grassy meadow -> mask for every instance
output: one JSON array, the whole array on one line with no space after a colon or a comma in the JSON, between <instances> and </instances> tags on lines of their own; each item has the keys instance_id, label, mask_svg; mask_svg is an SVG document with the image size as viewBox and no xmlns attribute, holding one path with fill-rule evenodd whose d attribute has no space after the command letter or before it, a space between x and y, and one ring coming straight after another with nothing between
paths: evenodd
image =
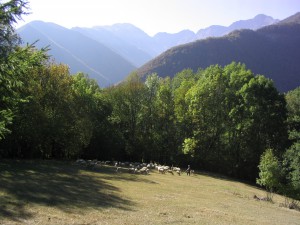
<instances>
[{"instance_id":1,"label":"grassy meadow","mask_svg":"<svg viewBox=\"0 0 300 225\"><path fill-rule=\"evenodd\" d=\"M273 202L254 200L253 195L262 197L266 195L264 191L254 186L224 177L199 172L190 176L173 174L159 174L154 170L148 175L139 175L122 172L117 174L114 167L104 166L93 170L85 169L70 162L50 161L23 161L1 160L0 165L0 224L118 224L233 224L300 224L300 212L279 206L285 201L282 196L274 195Z\"/></svg>"}]
</instances>

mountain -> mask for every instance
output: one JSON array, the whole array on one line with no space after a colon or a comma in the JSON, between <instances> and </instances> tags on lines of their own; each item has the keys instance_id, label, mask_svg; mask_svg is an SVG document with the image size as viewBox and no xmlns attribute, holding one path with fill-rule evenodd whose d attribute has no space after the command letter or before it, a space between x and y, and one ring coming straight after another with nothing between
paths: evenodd
<instances>
[{"instance_id":1,"label":"mountain","mask_svg":"<svg viewBox=\"0 0 300 225\"><path fill-rule=\"evenodd\" d=\"M193 32L189 30L184 30L177 33L173 34L172 34L164 32L157 33L153 38L160 46L160 53L172 47L190 42L196 39L196 34Z\"/></svg>"},{"instance_id":2,"label":"mountain","mask_svg":"<svg viewBox=\"0 0 300 225\"><path fill-rule=\"evenodd\" d=\"M265 26L273 24L278 22L279 20L273 18L262 14L260 14L251 19L245 20L241 20L233 23L227 27L226 26L214 25L204 29L200 29L197 33L195 33L189 30L184 30L180 32L173 34L166 33L162 32L156 34L153 38L158 45L161 53L166 50L172 47L179 45L184 44L209 37L220 37L225 35L235 30L240 29L248 29L255 30Z\"/></svg>"},{"instance_id":3,"label":"mountain","mask_svg":"<svg viewBox=\"0 0 300 225\"><path fill-rule=\"evenodd\" d=\"M251 28L256 28L275 21L269 16L259 15L250 20L234 22L230 27L214 26L200 31L196 34L189 30L184 30L174 34L164 33L159 33L152 37L140 29L131 24L125 23L121 23L108 26L99 26L91 28L83 28L77 27L69 29L60 26L53 23L47 23L39 21L32 22L18 29L17 31L25 43L32 43L39 39L35 46L39 48L50 45L51 49L49 53L54 57L57 62L68 64L72 74L81 71L90 75L90 77L97 80L100 86L106 86L117 83L123 79L130 72L139 67L168 49L175 46L185 44L207 36L219 36L231 29L235 27Z\"/></svg>"},{"instance_id":4,"label":"mountain","mask_svg":"<svg viewBox=\"0 0 300 225\"><path fill-rule=\"evenodd\" d=\"M140 49L142 49L153 57L158 55L160 52L160 48L157 44L150 36L140 29L131 24L127 23L120 23L110 26L105 26L105 30L106 29L110 31L116 36L133 45Z\"/></svg>"},{"instance_id":5,"label":"mountain","mask_svg":"<svg viewBox=\"0 0 300 225\"><path fill-rule=\"evenodd\" d=\"M143 50L140 46L137 46L133 40L126 40L124 37L113 30L109 29L111 27L103 26L97 26L99 27L88 28L84 28L76 27L71 29L78 32L84 35L97 41L113 50L124 58L125 58L138 68L140 66L154 57L150 54L156 55L158 53L152 53L152 51ZM147 35L143 33L144 36L139 36L142 40L148 39ZM134 35L137 36L139 35Z\"/></svg>"},{"instance_id":6,"label":"mountain","mask_svg":"<svg viewBox=\"0 0 300 225\"><path fill-rule=\"evenodd\" d=\"M204 39L208 37L219 37L225 35L228 31L228 27L223 26L219 25L213 25L209 27L204 29L200 29L196 34L196 39Z\"/></svg>"},{"instance_id":7,"label":"mountain","mask_svg":"<svg viewBox=\"0 0 300 225\"><path fill-rule=\"evenodd\" d=\"M297 13L283 20L278 23L279 25L282 24L280 25L287 24L295 24L293 23L299 24L300 22L300 12Z\"/></svg>"},{"instance_id":8,"label":"mountain","mask_svg":"<svg viewBox=\"0 0 300 225\"><path fill-rule=\"evenodd\" d=\"M127 60L106 46L80 33L63 27L53 23L47 23L39 21L35 21L25 25L17 30L24 43L33 43L37 40L40 40L34 45L38 48L50 46L49 54L52 55L57 63L63 63L69 65L71 73L83 72L89 74L90 78L97 80L98 84L103 87L114 84L124 79L125 76L131 71L135 69L135 66Z\"/></svg>"},{"instance_id":9,"label":"mountain","mask_svg":"<svg viewBox=\"0 0 300 225\"><path fill-rule=\"evenodd\" d=\"M231 32L235 30L244 29L248 29L255 30L265 26L271 25L276 23L280 21L269 16L267 16L263 14L260 14L251 19L246 20L242 20L232 23L229 27L214 25L204 29L199 30L196 34L196 39L204 39L208 37L220 37L230 33Z\"/></svg>"},{"instance_id":10,"label":"mountain","mask_svg":"<svg viewBox=\"0 0 300 225\"><path fill-rule=\"evenodd\" d=\"M300 86L300 65L299 61L300 55L300 15L299 13L276 24L261 28L255 31L251 30L237 30L225 36L217 38L209 38L172 48L150 61L137 70L138 74L143 77L149 74L156 72L160 76L173 76L178 72L186 68L190 68L196 70L200 67L205 68L213 64L218 64L224 66L234 61L245 63L248 68L252 70L255 74L262 74L274 80L276 86L280 91L285 92Z\"/></svg>"},{"instance_id":11,"label":"mountain","mask_svg":"<svg viewBox=\"0 0 300 225\"><path fill-rule=\"evenodd\" d=\"M258 15L252 19L239 21L234 23L227 27L215 25L205 29L199 30L196 35L193 31L187 30L183 30L177 33L172 34L164 32L160 32L151 37L140 29L131 24L125 23L120 23L109 26L99 26L91 28L83 28L77 27L71 29L77 31L84 35L97 41L113 50L129 61L133 64L138 67L170 48L179 45L188 43L199 39L203 39L207 37L211 37L222 36L236 29L244 28L255 29L274 23L278 21L268 16L262 15Z\"/></svg>"}]
</instances>

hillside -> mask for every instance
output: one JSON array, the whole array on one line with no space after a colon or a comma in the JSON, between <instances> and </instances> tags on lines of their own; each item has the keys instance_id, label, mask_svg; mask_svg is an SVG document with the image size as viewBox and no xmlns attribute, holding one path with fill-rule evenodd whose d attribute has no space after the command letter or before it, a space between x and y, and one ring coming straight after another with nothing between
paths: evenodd
<instances>
[{"instance_id":1,"label":"hillside","mask_svg":"<svg viewBox=\"0 0 300 225\"><path fill-rule=\"evenodd\" d=\"M213 64L219 64L223 66L235 61L244 63L256 74L262 74L274 80L276 85L279 90L284 92L295 88L300 85L300 65L298 61L300 57L300 29L299 18L294 16L291 23L289 17L284 22L273 25L267 26L256 31L248 30L241 30L235 31L225 36L218 38L209 38L172 48L152 60L137 70L138 74L143 77L151 73L155 72L162 76L173 76L178 72L185 68L189 68L196 70L200 67L205 68Z\"/></svg>"},{"instance_id":2,"label":"hillside","mask_svg":"<svg viewBox=\"0 0 300 225\"><path fill-rule=\"evenodd\" d=\"M55 61L59 63L68 64L72 73L83 72L89 74L90 77L96 80L102 87L114 84L120 81L131 71L136 68L131 63L104 45L75 31L70 30L55 24L38 21L34 21L22 27L17 30L24 43L33 43L38 40L40 40L35 44L38 49L49 45L50 49L49 54L54 57Z\"/></svg>"},{"instance_id":3,"label":"hillside","mask_svg":"<svg viewBox=\"0 0 300 225\"><path fill-rule=\"evenodd\" d=\"M100 27L88 28L84 28L76 27L71 29L78 32L90 38L95 40L100 43L108 47L113 50L124 58L131 62L131 63L137 67L141 66L141 65L150 60L153 58L148 52L143 50L140 48L116 35L111 31L105 27L102 27L98 26Z\"/></svg>"},{"instance_id":4,"label":"hillside","mask_svg":"<svg viewBox=\"0 0 300 225\"><path fill-rule=\"evenodd\" d=\"M74 165L73 162L45 161L1 161L0 168L0 224L10 225L15 224L219 224L280 225L299 224L300 218L300 212L279 206L285 201L282 196L277 195L273 196L273 203L254 199L254 195L265 197L265 192L257 187L213 174L209 174L202 172L189 176L183 175L159 174L154 170L147 175L130 174L126 172L116 173L114 167L108 166L100 166L93 170Z\"/></svg>"}]
</instances>

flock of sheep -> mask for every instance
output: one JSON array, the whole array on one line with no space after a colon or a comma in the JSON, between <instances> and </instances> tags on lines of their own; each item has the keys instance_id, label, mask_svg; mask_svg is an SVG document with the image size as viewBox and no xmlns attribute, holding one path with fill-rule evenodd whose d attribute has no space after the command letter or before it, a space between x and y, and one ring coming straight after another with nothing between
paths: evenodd
<instances>
[{"instance_id":1,"label":"flock of sheep","mask_svg":"<svg viewBox=\"0 0 300 225\"><path fill-rule=\"evenodd\" d=\"M156 163L142 163L134 162L136 163L128 162L106 161L89 160L80 159L76 160L75 165L80 165L88 168L95 169L99 168L103 166L111 166L115 167L115 171L118 173L122 172L126 172L136 174L143 174L147 175L152 171L157 170L157 172L161 174L167 174L165 173L173 174L171 175L177 174L180 176L182 172L180 168L179 167L167 166L163 166ZM191 174L195 171L191 170Z\"/></svg>"}]
</instances>

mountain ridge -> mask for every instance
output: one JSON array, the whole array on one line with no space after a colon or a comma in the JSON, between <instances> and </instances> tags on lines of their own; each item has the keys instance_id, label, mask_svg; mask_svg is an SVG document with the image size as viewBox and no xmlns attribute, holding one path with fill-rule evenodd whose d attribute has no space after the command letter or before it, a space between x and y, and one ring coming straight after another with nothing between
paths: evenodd
<instances>
[{"instance_id":1,"label":"mountain ridge","mask_svg":"<svg viewBox=\"0 0 300 225\"><path fill-rule=\"evenodd\" d=\"M131 71L136 68L132 64L105 46L77 32L68 29L53 23L47 23L40 21L34 21L18 29L18 32L24 43L32 43L36 42L35 45L38 49L50 45L50 49L49 54L53 56L58 63L68 64L72 73L83 72L88 73L90 77L96 80L100 86L108 86L120 81ZM111 60L118 62L119 67L113 67L109 66ZM31 34L34 33L34 38Z\"/></svg>"},{"instance_id":2,"label":"mountain ridge","mask_svg":"<svg viewBox=\"0 0 300 225\"><path fill-rule=\"evenodd\" d=\"M119 82L125 78L130 72L143 65L166 50L172 47L189 43L197 39L197 34L189 30L183 30L175 34L163 33L161 32L152 37L139 28L129 23L120 23L109 26L97 26L90 28L86 28L76 27L68 29L56 24L39 21L34 21L25 25L17 30L22 38L25 42L32 43L39 39L41 40L35 44L39 48L51 45L51 49L49 53L59 62L64 63L69 65L72 73L80 71L89 74L91 78L96 79L100 86L108 86ZM273 18L263 15L259 15L251 19L247 20L248 26L258 23L258 17L261 21L268 18ZM242 24L246 22L237 21L231 25ZM210 36L219 35L213 32L205 34ZM217 29L222 26L215 25L211 28ZM34 31L31 26L36 27ZM25 30L30 28L30 32Z\"/></svg>"},{"instance_id":3,"label":"mountain ridge","mask_svg":"<svg viewBox=\"0 0 300 225\"><path fill-rule=\"evenodd\" d=\"M300 66L297 61L300 57L300 31L300 16L297 15L297 19L291 15L293 23L278 23L263 27L255 31L247 29L233 31L227 35L220 37L209 38L171 48L157 57L148 62L137 70L139 76L144 77L151 73L158 73L159 76L173 76L182 69L189 68L196 70L200 67L205 68L213 64L217 64L224 66L234 61L244 63L256 74L262 74L273 79L278 89L283 92L288 91L300 85ZM292 20L288 17L286 21Z\"/></svg>"}]
</instances>

